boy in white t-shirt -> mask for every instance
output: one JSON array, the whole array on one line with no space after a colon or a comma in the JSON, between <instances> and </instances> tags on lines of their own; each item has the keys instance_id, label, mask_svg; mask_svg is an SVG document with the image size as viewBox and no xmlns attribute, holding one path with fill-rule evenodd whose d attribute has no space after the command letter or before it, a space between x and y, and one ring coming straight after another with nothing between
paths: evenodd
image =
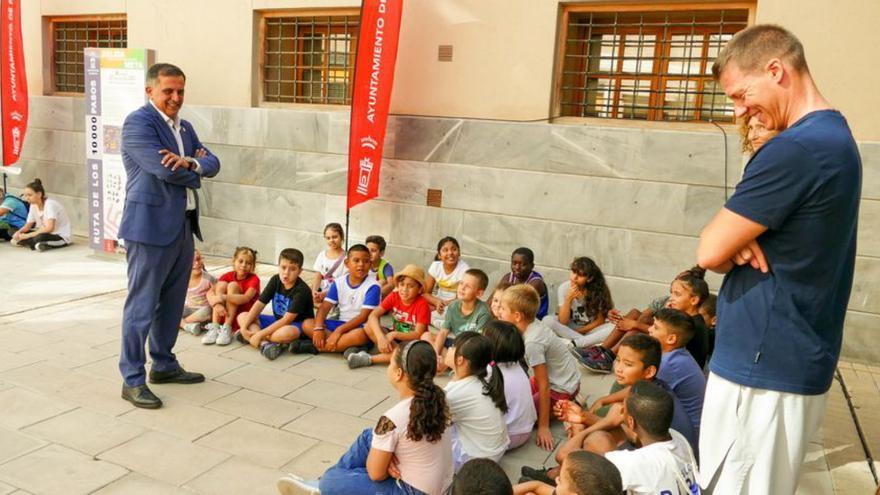
<instances>
[{"instance_id":1,"label":"boy in white t-shirt","mask_svg":"<svg viewBox=\"0 0 880 495\"><path fill-rule=\"evenodd\" d=\"M638 448L634 450L616 450L616 444L609 439L604 454L619 469L624 489L633 495L667 493L683 493L697 495L701 492L697 482L697 464L688 441L679 433L670 428L674 412L674 403L671 395L658 385L650 382L640 381L631 387L630 394L624 404L624 421L622 428L629 441ZM600 447L596 450L605 450Z\"/></svg>"},{"instance_id":2,"label":"boy in white t-shirt","mask_svg":"<svg viewBox=\"0 0 880 495\"><path fill-rule=\"evenodd\" d=\"M381 290L378 282L368 276L371 264L370 250L364 245L355 243L347 252L346 264L348 274L334 281L318 310L315 318L304 321L302 325L303 332L312 341L301 339L292 342L290 348L292 353L342 352L348 349L363 350L370 341L363 327L367 320L371 311L380 304ZM338 319L328 319L328 315L334 307L338 307L339 313Z\"/></svg>"}]
</instances>

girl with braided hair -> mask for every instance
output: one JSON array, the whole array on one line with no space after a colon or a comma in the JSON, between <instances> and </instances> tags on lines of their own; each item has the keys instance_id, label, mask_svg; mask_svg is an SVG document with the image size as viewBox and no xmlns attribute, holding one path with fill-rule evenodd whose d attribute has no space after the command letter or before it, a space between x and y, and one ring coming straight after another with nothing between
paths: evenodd
<instances>
[{"instance_id":1,"label":"girl with braided hair","mask_svg":"<svg viewBox=\"0 0 880 495\"><path fill-rule=\"evenodd\" d=\"M468 460L476 458L486 458L498 462L507 449L510 442L504 415L508 410L504 387L504 378L493 358L492 345L487 338L473 331L465 331L456 337L452 348L446 355L445 364L454 371L454 379L447 384L445 390L453 424L452 445L456 472Z\"/></svg>"},{"instance_id":2,"label":"girl with braided hair","mask_svg":"<svg viewBox=\"0 0 880 495\"><path fill-rule=\"evenodd\" d=\"M425 341L415 340L394 349L387 371L389 382L397 391L401 400L380 418L374 429L365 429L335 466L326 471L319 481L303 480L292 474L280 479L277 485L283 495L338 494L438 495L444 493L452 483L453 475L452 447L449 432L450 416L444 391L433 382L437 367L436 354L432 346Z\"/></svg>"}]
</instances>

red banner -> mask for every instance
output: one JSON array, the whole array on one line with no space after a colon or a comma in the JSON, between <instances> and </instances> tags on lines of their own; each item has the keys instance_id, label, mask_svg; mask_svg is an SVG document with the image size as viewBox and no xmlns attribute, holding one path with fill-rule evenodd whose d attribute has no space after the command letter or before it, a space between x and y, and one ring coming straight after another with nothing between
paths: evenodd
<instances>
[{"instance_id":1,"label":"red banner","mask_svg":"<svg viewBox=\"0 0 880 495\"><path fill-rule=\"evenodd\" d=\"M380 168L393 81L403 0L364 0L361 8L360 25L352 100L349 153L349 164L347 210L378 196Z\"/></svg>"},{"instance_id":2,"label":"red banner","mask_svg":"<svg viewBox=\"0 0 880 495\"><path fill-rule=\"evenodd\" d=\"M2 0L2 28L0 34L2 41L2 60L0 66L0 104L2 123L3 153L2 166L10 166L17 162L20 156L27 125L28 111L28 99L21 31L21 9L19 0Z\"/></svg>"}]
</instances>

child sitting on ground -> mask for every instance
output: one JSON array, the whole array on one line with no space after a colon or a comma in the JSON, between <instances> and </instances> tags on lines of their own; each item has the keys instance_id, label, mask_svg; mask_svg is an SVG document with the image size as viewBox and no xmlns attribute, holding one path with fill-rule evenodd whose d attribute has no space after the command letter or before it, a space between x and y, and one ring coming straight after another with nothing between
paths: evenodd
<instances>
[{"instance_id":1,"label":"child sitting on ground","mask_svg":"<svg viewBox=\"0 0 880 495\"><path fill-rule=\"evenodd\" d=\"M654 315L654 322L649 331L650 335L659 341L662 349L661 364L656 377L665 383L668 388L682 404L690 420L694 433L698 437L706 385L706 378L701 369L685 347L692 338L695 330L693 319L681 311L669 308L663 308Z\"/></svg>"},{"instance_id":2,"label":"child sitting on ground","mask_svg":"<svg viewBox=\"0 0 880 495\"><path fill-rule=\"evenodd\" d=\"M461 258L460 245L454 237L444 237L438 242L435 260L428 269L428 275L425 286L425 297L434 309L432 313L432 325L436 328L440 328L444 320L445 308L456 298L458 285L462 277L469 267Z\"/></svg>"},{"instance_id":3,"label":"child sitting on ground","mask_svg":"<svg viewBox=\"0 0 880 495\"><path fill-rule=\"evenodd\" d=\"M334 281L344 276L346 269L345 262L346 254L342 247L344 240L344 232L342 226L338 223L328 223L322 232L328 249L319 253L312 268L316 273L311 285L312 292L315 305L320 305Z\"/></svg>"},{"instance_id":4,"label":"child sitting on ground","mask_svg":"<svg viewBox=\"0 0 880 495\"><path fill-rule=\"evenodd\" d=\"M489 299L490 303L490 307L491 317L496 320L500 319L500 313L501 301L504 291L509 285L503 278L496 286L491 294Z\"/></svg>"},{"instance_id":5,"label":"child sitting on ground","mask_svg":"<svg viewBox=\"0 0 880 495\"><path fill-rule=\"evenodd\" d=\"M536 317L539 321L547 315L549 308L549 296L547 287L541 274L534 270L534 254L532 250L526 247L519 247L512 252L511 259L511 272L503 276L501 279L507 282L508 286L519 284L528 284L535 288L539 295L540 299L540 304Z\"/></svg>"},{"instance_id":6,"label":"child sitting on ground","mask_svg":"<svg viewBox=\"0 0 880 495\"><path fill-rule=\"evenodd\" d=\"M589 410L585 411L572 401L560 403L554 412L559 419L571 423L570 438L557 454L558 462L569 451L587 448L590 442L589 435L595 431L610 432L622 444L625 440L623 433L619 427L623 420L622 407L632 385L640 381L655 381L665 389L667 385L656 378L661 364L662 349L658 340L648 335L637 333L625 337L621 344L614 370L617 380L612 386L609 394L596 400ZM673 427L688 439L692 446L696 447L697 438L685 409L675 396L671 394L676 405Z\"/></svg>"},{"instance_id":7,"label":"child sitting on ground","mask_svg":"<svg viewBox=\"0 0 880 495\"><path fill-rule=\"evenodd\" d=\"M208 332L202 338L202 344L228 345L232 340L232 331L238 328L237 314L248 312L256 300L260 290L260 280L254 272L257 256L256 251L248 247L237 247L234 253L232 266L233 270L222 275L215 286L213 293L209 292L207 298L212 308L212 320L207 328Z\"/></svg>"},{"instance_id":8,"label":"child sitting on ground","mask_svg":"<svg viewBox=\"0 0 880 495\"><path fill-rule=\"evenodd\" d=\"M194 252L193 262L180 327L186 332L196 336L200 335L204 330L205 323L211 321L212 313L210 304L207 298L207 294L212 291L216 280L205 268L201 252L197 248Z\"/></svg>"},{"instance_id":9,"label":"child sitting on ground","mask_svg":"<svg viewBox=\"0 0 880 495\"><path fill-rule=\"evenodd\" d=\"M492 347L493 358L504 379L504 392L508 407L505 417L510 444L508 449L514 449L526 443L530 437L537 418L530 382L524 366L525 346L523 339L513 324L505 321L494 320L487 323L483 328L482 333L489 341Z\"/></svg>"},{"instance_id":10,"label":"child sitting on ground","mask_svg":"<svg viewBox=\"0 0 880 495\"><path fill-rule=\"evenodd\" d=\"M631 392L625 403L622 428L629 443L635 446L635 450L618 450L614 441L608 441L602 446L597 440L594 451L601 453L618 468L622 481L622 486L629 494L640 495L668 494L677 493L699 495L700 491L696 478L697 464L693 451L685 438L672 427L675 405L670 395L663 388L648 382L640 382L632 386Z\"/></svg>"},{"instance_id":11,"label":"child sitting on ground","mask_svg":"<svg viewBox=\"0 0 880 495\"><path fill-rule=\"evenodd\" d=\"M472 330L460 334L455 338L454 347L446 354L446 365L454 370L454 378L444 387L453 425L452 441L453 455L456 471L468 460L478 458L487 458L498 462L507 449L509 441L504 415L508 410L504 392L503 376L492 359L492 349L488 339Z\"/></svg>"},{"instance_id":12,"label":"child sitting on ground","mask_svg":"<svg viewBox=\"0 0 880 495\"><path fill-rule=\"evenodd\" d=\"M613 331L615 325L606 319L608 312L613 309L613 301L602 271L590 257L579 257L574 259L570 266L570 279L558 287L558 308L557 315L548 315L542 321L561 338L572 341L573 345L579 348L586 347L600 343Z\"/></svg>"},{"instance_id":13,"label":"child sitting on ground","mask_svg":"<svg viewBox=\"0 0 880 495\"><path fill-rule=\"evenodd\" d=\"M438 333L434 335L429 332L423 334L422 339L431 342L438 355L438 359L445 361L445 349L451 347L453 339L462 333L468 331L478 332L490 318L489 308L481 299L488 282L488 276L480 269L468 269L459 282L456 293L458 297L445 309L445 316ZM437 372L445 370L445 365L441 365Z\"/></svg>"},{"instance_id":14,"label":"child sitting on ground","mask_svg":"<svg viewBox=\"0 0 880 495\"><path fill-rule=\"evenodd\" d=\"M489 459L472 459L465 463L454 477L454 481L449 495L513 495L513 487L507 475L499 464Z\"/></svg>"},{"instance_id":15,"label":"child sitting on ground","mask_svg":"<svg viewBox=\"0 0 880 495\"><path fill-rule=\"evenodd\" d=\"M559 475L555 481L555 486L539 481L528 481L514 486L514 495L619 495L623 492L621 475L616 466L603 456L592 452L584 451L573 451L564 458Z\"/></svg>"},{"instance_id":16,"label":"child sitting on ground","mask_svg":"<svg viewBox=\"0 0 880 495\"><path fill-rule=\"evenodd\" d=\"M240 334L243 340L259 350L263 356L270 360L276 359L291 341L300 338L302 321L315 317L311 289L300 277L304 258L302 251L288 247L280 252L278 262L278 274L272 276L256 302L247 313L240 313L239 318ZM261 315L266 305L272 303L272 315Z\"/></svg>"},{"instance_id":17,"label":"child sitting on ground","mask_svg":"<svg viewBox=\"0 0 880 495\"><path fill-rule=\"evenodd\" d=\"M553 404L559 400L572 400L579 392L581 376L577 368L575 359L568 353L565 342L554 335L552 331L534 318L540 303L537 291L529 285L522 284L510 287L504 291L501 304L501 314L502 320L513 323L523 337L525 348L525 359L534 374L531 380L531 386L538 418L538 427L536 443L547 450L553 450L554 440L549 428Z\"/></svg>"},{"instance_id":18,"label":"child sitting on ground","mask_svg":"<svg viewBox=\"0 0 880 495\"><path fill-rule=\"evenodd\" d=\"M363 327L371 311L380 304L381 290L376 281L368 277L370 262L370 254L368 248L362 244L355 244L349 248L346 259L347 275L334 280L317 312L316 317L303 322L302 329L311 341L303 339L294 340L291 345L291 353L342 352L349 349L353 352L361 351L370 342ZM328 319L329 312L338 305L339 319Z\"/></svg>"},{"instance_id":19,"label":"child sitting on ground","mask_svg":"<svg viewBox=\"0 0 880 495\"><path fill-rule=\"evenodd\" d=\"M615 310L609 311L609 319L615 323L615 328L600 345L582 349L573 349L572 351L582 365L591 371L599 373L610 373L619 343L624 336L637 332L647 334L653 320L654 308L649 308L641 312L633 309L625 317ZM666 306L682 310L693 316L697 314L700 303L708 294L708 286L703 279L704 270L695 267L679 274L670 285L670 293L666 300ZM708 333L704 324L695 318L696 330L694 339L689 343L687 348L702 367L708 356Z\"/></svg>"},{"instance_id":20,"label":"child sitting on ground","mask_svg":"<svg viewBox=\"0 0 880 495\"><path fill-rule=\"evenodd\" d=\"M397 290L385 297L380 306L371 311L365 330L368 337L377 347L379 354L373 355L365 351L349 353L347 359L349 367L353 369L377 363L388 363L395 348L402 343L419 339L425 332L430 322L430 304L421 296L424 284L424 271L416 265L408 265L395 277ZM387 329L381 326L380 317L389 312L392 316L392 329Z\"/></svg>"},{"instance_id":21,"label":"child sitting on ground","mask_svg":"<svg viewBox=\"0 0 880 495\"><path fill-rule=\"evenodd\" d=\"M365 429L336 465L326 471L320 480L303 480L291 474L279 480L277 486L282 495L310 494L337 495L366 494L414 494L443 495L453 482L453 464L449 423L450 413L444 393L433 381L436 370L436 355L426 342L413 341L396 348L387 371L388 380L398 393L400 401L383 415L373 429Z\"/></svg>"},{"instance_id":22,"label":"child sitting on ground","mask_svg":"<svg viewBox=\"0 0 880 495\"><path fill-rule=\"evenodd\" d=\"M381 294L383 298L393 291L395 287L394 278L394 270L391 264L384 259L384 255L387 245L385 240L382 236L376 235L371 235L365 239L365 244L370 251L371 261L370 276L377 280L381 288Z\"/></svg>"}]
</instances>

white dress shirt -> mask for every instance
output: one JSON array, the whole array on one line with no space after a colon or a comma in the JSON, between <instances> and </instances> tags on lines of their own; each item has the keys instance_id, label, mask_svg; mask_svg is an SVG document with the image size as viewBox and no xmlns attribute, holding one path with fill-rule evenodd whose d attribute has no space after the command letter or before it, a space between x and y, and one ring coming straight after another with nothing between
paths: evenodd
<instances>
[{"instance_id":1,"label":"white dress shirt","mask_svg":"<svg viewBox=\"0 0 880 495\"><path fill-rule=\"evenodd\" d=\"M181 135L181 127L179 117L173 119L169 117L163 112L151 101L149 102L159 113L165 121L171 130L175 138L178 148L178 155L184 158L184 147ZM187 187L186 192L187 192L186 211L196 210L196 201L194 189ZM192 163L192 170L201 176L201 167L197 160L191 157Z\"/></svg>"}]
</instances>

